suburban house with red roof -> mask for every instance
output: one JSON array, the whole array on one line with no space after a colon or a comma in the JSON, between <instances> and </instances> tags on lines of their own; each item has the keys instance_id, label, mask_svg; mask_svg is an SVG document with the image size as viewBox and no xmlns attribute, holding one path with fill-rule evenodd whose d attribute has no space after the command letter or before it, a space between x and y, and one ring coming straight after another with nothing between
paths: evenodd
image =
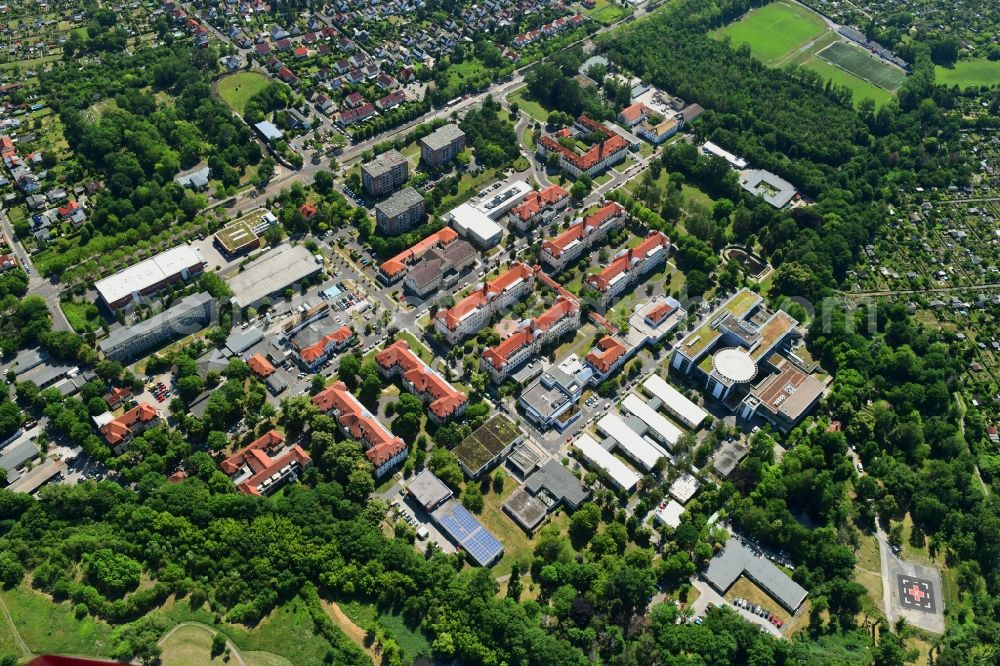
<instances>
[{"instance_id":1,"label":"suburban house with red roof","mask_svg":"<svg viewBox=\"0 0 1000 666\"><path fill-rule=\"evenodd\" d=\"M629 147L627 140L603 124L581 115L572 128L565 128L554 135L546 134L540 137L536 149L537 154L545 157L552 153L559 155L559 165L562 170L576 178L585 173L592 177L597 176L608 168L625 160ZM581 139L590 136L597 136L599 140L584 151L575 150L561 144L559 139L576 138Z\"/></svg>"},{"instance_id":2,"label":"suburban house with red roof","mask_svg":"<svg viewBox=\"0 0 1000 666\"><path fill-rule=\"evenodd\" d=\"M626 107L620 111L617 118L619 122L630 128L638 124L644 120L650 115L650 109L640 102L636 102Z\"/></svg>"},{"instance_id":3,"label":"suburban house with red roof","mask_svg":"<svg viewBox=\"0 0 1000 666\"><path fill-rule=\"evenodd\" d=\"M249 495L267 496L289 483L294 482L304 470L312 465L312 458L296 443L283 451L284 437L278 430L271 430L236 453L221 462L220 467L233 481L237 488L243 493Z\"/></svg>"},{"instance_id":4,"label":"suburban house with red roof","mask_svg":"<svg viewBox=\"0 0 1000 666\"><path fill-rule=\"evenodd\" d=\"M555 216L558 211L566 208L569 202L569 192L559 185L553 184L541 190L529 193L522 202L510 210L508 214L509 226L523 233L540 224L544 224Z\"/></svg>"},{"instance_id":5,"label":"suburban house with red roof","mask_svg":"<svg viewBox=\"0 0 1000 666\"><path fill-rule=\"evenodd\" d=\"M253 373L262 379L266 379L275 373L275 369L271 363L260 353L254 353L247 361L248 366Z\"/></svg>"},{"instance_id":6,"label":"suburban house with red roof","mask_svg":"<svg viewBox=\"0 0 1000 666\"><path fill-rule=\"evenodd\" d=\"M160 416L156 408L150 403L141 403L118 417L106 423L100 427L100 431L116 456L125 451L128 445L133 441L134 437L159 424Z\"/></svg>"},{"instance_id":7,"label":"suburban house with red roof","mask_svg":"<svg viewBox=\"0 0 1000 666\"><path fill-rule=\"evenodd\" d=\"M543 242L541 252L541 261L553 268L555 273L558 273L592 248L597 243L604 240L612 230L622 227L627 217L627 213L623 206L615 202L607 202L596 211L583 219L579 219L566 230L555 237Z\"/></svg>"},{"instance_id":8,"label":"suburban house with red roof","mask_svg":"<svg viewBox=\"0 0 1000 666\"><path fill-rule=\"evenodd\" d=\"M530 358L538 354L545 344L558 338L564 334L575 330L579 327L581 312L578 302L573 298L560 295L552 306L535 318L521 322L517 331L499 344L484 351L481 360L481 366L491 377L495 383L501 384Z\"/></svg>"},{"instance_id":9,"label":"suburban house with red roof","mask_svg":"<svg viewBox=\"0 0 1000 666\"><path fill-rule=\"evenodd\" d=\"M468 406L468 396L454 387L413 352L405 340L400 339L388 346L375 357L381 377L389 379L399 377L405 389L428 404L429 418L436 423L441 423L450 418L463 414Z\"/></svg>"},{"instance_id":10,"label":"suburban house with red roof","mask_svg":"<svg viewBox=\"0 0 1000 666\"><path fill-rule=\"evenodd\" d=\"M469 295L459 301L451 308L439 310L435 316L435 328L449 343L454 345L467 336L474 334L487 325L494 314L524 297L533 289L535 275L533 268L516 261L507 271L493 280L477 286Z\"/></svg>"},{"instance_id":11,"label":"suburban house with red roof","mask_svg":"<svg viewBox=\"0 0 1000 666\"><path fill-rule=\"evenodd\" d=\"M314 372L326 362L332 354L343 351L352 345L355 340L355 333L348 326L341 326L340 328L324 336L316 342L308 346L299 349L294 355L295 360L308 372Z\"/></svg>"},{"instance_id":12,"label":"suburban house with red roof","mask_svg":"<svg viewBox=\"0 0 1000 666\"><path fill-rule=\"evenodd\" d=\"M615 297L630 288L644 275L655 268L665 263L669 254L670 239L660 231L651 231L643 241L636 247L619 252L607 267L599 273L588 275L586 279L587 284L599 292L601 296L601 305L606 306Z\"/></svg>"},{"instance_id":13,"label":"suburban house with red roof","mask_svg":"<svg viewBox=\"0 0 1000 666\"><path fill-rule=\"evenodd\" d=\"M335 419L344 435L360 442L365 449L366 458L374 465L376 478L382 477L408 456L408 449L404 441L400 438L391 434L349 391L343 382L339 381L312 397L312 402L319 410Z\"/></svg>"},{"instance_id":14,"label":"suburban house with red roof","mask_svg":"<svg viewBox=\"0 0 1000 666\"><path fill-rule=\"evenodd\" d=\"M117 387L113 387L108 394L104 396L104 399L107 404L109 409L115 409L130 398L132 397L132 393L129 388Z\"/></svg>"}]
</instances>

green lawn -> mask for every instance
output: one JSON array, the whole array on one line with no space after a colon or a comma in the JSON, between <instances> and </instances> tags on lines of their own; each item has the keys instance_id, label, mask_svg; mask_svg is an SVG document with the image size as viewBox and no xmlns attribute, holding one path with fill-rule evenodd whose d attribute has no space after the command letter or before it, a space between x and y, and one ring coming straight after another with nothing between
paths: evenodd
<instances>
[{"instance_id":1,"label":"green lawn","mask_svg":"<svg viewBox=\"0 0 1000 666\"><path fill-rule=\"evenodd\" d=\"M377 623L387 629L389 634L396 640L405 654L407 663L412 663L421 657L428 657L432 654L430 642L419 627L409 627L401 615L393 614L379 615L378 611L373 604L353 600L348 602L338 601L338 604L345 614L357 625L367 630Z\"/></svg>"},{"instance_id":2,"label":"green lawn","mask_svg":"<svg viewBox=\"0 0 1000 666\"><path fill-rule=\"evenodd\" d=\"M496 173L496 169L486 169L477 176L472 176L467 172L463 173L459 182L458 191L454 196L448 197L444 197L438 210L443 211L448 211L470 199L487 183L491 182L495 177Z\"/></svg>"},{"instance_id":3,"label":"green lawn","mask_svg":"<svg viewBox=\"0 0 1000 666\"><path fill-rule=\"evenodd\" d=\"M104 657L109 656L112 648L111 641L112 627L104 622L92 619L88 616L80 620L75 619L71 602L55 603L49 598L22 585L0 593L19 633L31 651L37 654L56 653Z\"/></svg>"},{"instance_id":4,"label":"green lawn","mask_svg":"<svg viewBox=\"0 0 1000 666\"><path fill-rule=\"evenodd\" d=\"M267 76L256 72L238 72L221 78L217 84L217 92L224 102L232 109L242 115L248 100L256 94L266 88L270 82Z\"/></svg>"},{"instance_id":5,"label":"green lawn","mask_svg":"<svg viewBox=\"0 0 1000 666\"><path fill-rule=\"evenodd\" d=\"M948 68L937 66L935 70L937 82L948 86L956 85L962 88L985 86L995 86L1000 85L1000 61L993 61L981 58L966 60L962 60L956 63L954 67Z\"/></svg>"},{"instance_id":6,"label":"green lawn","mask_svg":"<svg viewBox=\"0 0 1000 666\"><path fill-rule=\"evenodd\" d=\"M549 112L539 103L524 97L527 93L527 87L519 89L507 97L509 103L517 103L520 109L527 113L540 123L546 124Z\"/></svg>"},{"instance_id":7,"label":"green lawn","mask_svg":"<svg viewBox=\"0 0 1000 666\"><path fill-rule=\"evenodd\" d=\"M457 63L453 64L448 68L448 87L461 85L465 80L483 75L488 69L477 57Z\"/></svg>"},{"instance_id":8,"label":"green lawn","mask_svg":"<svg viewBox=\"0 0 1000 666\"><path fill-rule=\"evenodd\" d=\"M594 8L586 10L583 12L593 20L604 25L608 25L619 19L626 14L626 10L622 7L607 0L597 0Z\"/></svg>"},{"instance_id":9,"label":"green lawn","mask_svg":"<svg viewBox=\"0 0 1000 666\"><path fill-rule=\"evenodd\" d=\"M97 307L92 303L83 303L71 301L64 301L59 304L72 328L78 333L84 333L90 331L96 331L100 329L101 321Z\"/></svg>"},{"instance_id":10,"label":"green lawn","mask_svg":"<svg viewBox=\"0 0 1000 666\"><path fill-rule=\"evenodd\" d=\"M499 495L490 488L489 492L484 494L484 511L476 517L504 546L504 556L493 569L496 576L510 574L512 562L525 562L531 559L538 532L530 536L503 511L502 505L519 486L515 480L505 473L505 482L503 490ZM568 528L569 518L562 510L547 517L545 524L551 523L559 526L562 531ZM490 474L491 479L497 472Z\"/></svg>"},{"instance_id":11,"label":"green lawn","mask_svg":"<svg viewBox=\"0 0 1000 666\"><path fill-rule=\"evenodd\" d=\"M407 331L400 331L398 337L406 341L412 351L426 363L431 363L433 359L433 355L430 350L411 333Z\"/></svg>"},{"instance_id":12,"label":"green lawn","mask_svg":"<svg viewBox=\"0 0 1000 666\"><path fill-rule=\"evenodd\" d=\"M751 11L740 19L712 33L716 38L729 37L733 45L748 44L754 57L769 65L776 64L788 54L814 40L826 32L828 28L822 17L804 7L783 2L776 2Z\"/></svg>"}]
</instances>

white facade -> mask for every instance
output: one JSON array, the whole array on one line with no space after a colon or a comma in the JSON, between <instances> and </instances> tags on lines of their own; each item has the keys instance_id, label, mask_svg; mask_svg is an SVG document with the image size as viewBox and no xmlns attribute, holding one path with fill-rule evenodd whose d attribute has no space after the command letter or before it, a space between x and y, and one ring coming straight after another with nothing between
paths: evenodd
<instances>
[{"instance_id":1,"label":"white facade","mask_svg":"<svg viewBox=\"0 0 1000 666\"><path fill-rule=\"evenodd\" d=\"M703 409L682 394L662 378L655 374L647 378L643 384L645 391L651 395L661 400L665 409L682 422L686 426L692 429L697 429L708 415Z\"/></svg>"},{"instance_id":2,"label":"white facade","mask_svg":"<svg viewBox=\"0 0 1000 666\"><path fill-rule=\"evenodd\" d=\"M604 448L587 433L582 433L573 444L586 461L605 472L615 485L619 488L631 492L637 485L641 477L621 461Z\"/></svg>"},{"instance_id":3,"label":"white facade","mask_svg":"<svg viewBox=\"0 0 1000 666\"><path fill-rule=\"evenodd\" d=\"M667 457L666 451L659 446L652 443L630 428L617 412L610 412L597 422L598 429L615 440L622 453L626 454L629 458L646 471L650 471L661 458Z\"/></svg>"}]
</instances>

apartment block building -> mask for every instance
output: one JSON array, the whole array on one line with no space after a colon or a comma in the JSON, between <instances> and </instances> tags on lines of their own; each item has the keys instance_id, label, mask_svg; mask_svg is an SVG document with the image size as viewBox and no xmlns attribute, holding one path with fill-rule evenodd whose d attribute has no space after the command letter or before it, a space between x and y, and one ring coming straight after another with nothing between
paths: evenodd
<instances>
[{"instance_id":1,"label":"apartment block building","mask_svg":"<svg viewBox=\"0 0 1000 666\"><path fill-rule=\"evenodd\" d=\"M552 268L556 274L604 240L613 229L621 228L628 216L623 206L615 202L606 202L598 210L573 224L565 231L553 238L543 242L541 250L541 261Z\"/></svg>"},{"instance_id":2,"label":"apartment block building","mask_svg":"<svg viewBox=\"0 0 1000 666\"><path fill-rule=\"evenodd\" d=\"M134 438L149 429L154 427L160 423L160 415L156 407L149 403L141 403L120 416L103 424L99 429L115 455L119 455L125 451Z\"/></svg>"},{"instance_id":3,"label":"apartment block building","mask_svg":"<svg viewBox=\"0 0 1000 666\"><path fill-rule=\"evenodd\" d=\"M380 233L387 235L397 235L407 231L421 222L425 216L426 208L423 196L414 187L406 187L375 206L377 228Z\"/></svg>"},{"instance_id":4,"label":"apartment block building","mask_svg":"<svg viewBox=\"0 0 1000 666\"><path fill-rule=\"evenodd\" d=\"M536 148L538 154L544 157L552 153L558 155L560 169L576 178L585 173L592 178L604 172L608 168L625 160L630 145L626 139L603 124L581 115L572 128L564 128L555 133L541 136ZM573 149L562 143L560 139L573 139L590 136L598 136L598 141L585 150Z\"/></svg>"},{"instance_id":5,"label":"apartment block building","mask_svg":"<svg viewBox=\"0 0 1000 666\"><path fill-rule=\"evenodd\" d=\"M361 176L363 189L367 194L377 197L386 195L394 191L405 183L408 177L409 166L405 157L398 150L392 149L361 165Z\"/></svg>"},{"instance_id":6,"label":"apartment block building","mask_svg":"<svg viewBox=\"0 0 1000 666\"><path fill-rule=\"evenodd\" d=\"M451 308L439 310L435 316L435 329L451 344L456 344L467 336L473 335L489 323L493 315L521 299L533 289L535 274L533 268L516 261L507 271L491 281L481 284L467 296L459 301Z\"/></svg>"},{"instance_id":7,"label":"apartment block building","mask_svg":"<svg viewBox=\"0 0 1000 666\"><path fill-rule=\"evenodd\" d=\"M312 397L312 402L321 412L333 417L344 435L360 442L365 449L365 455L375 468L375 477L380 478L407 458L408 448L402 439L393 435L383 424L352 395L343 382L339 381Z\"/></svg>"},{"instance_id":8,"label":"apartment block building","mask_svg":"<svg viewBox=\"0 0 1000 666\"><path fill-rule=\"evenodd\" d=\"M586 280L589 285L600 293L602 306L607 306L613 298L623 293L634 285L647 273L665 263L669 253L670 239L660 231L651 231L637 247L619 252L608 266L599 273L589 275Z\"/></svg>"},{"instance_id":9,"label":"apartment block building","mask_svg":"<svg viewBox=\"0 0 1000 666\"><path fill-rule=\"evenodd\" d=\"M538 191L533 191L526 196L522 202L511 209L508 214L508 226L523 233L554 218L560 210L564 209L568 206L570 198L569 191L555 183Z\"/></svg>"},{"instance_id":10,"label":"apartment block building","mask_svg":"<svg viewBox=\"0 0 1000 666\"><path fill-rule=\"evenodd\" d=\"M419 140L422 161L432 168L442 166L456 157L466 147L466 135L456 124L451 123L441 127Z\"/></svg>"},{"instance_id":11,"label":"apartment block building","mask_svg":"<svg viewBox=\"0 0 1000 666\"><path fill-rule=\"evenodd\" d=\"M143 357L148 352L163 344L173 341L199 331L210 324L215 313L214 299L206 292L200 292L186 297L166 310L132 326L112 330L108 337L98 344L98 348L106 358L123 363L129 363Z\"/></svg>"},{"instance_id":12,"label":"apartment block building","mask_svg":"<svg viewBox=\"0 0 1000 666\"><path fill-rule=\"evenodd\" d=\"M355 334L348 326L342 326L336 330L324 336L314 343L300 349L294 354L294 358L302 368L309 372L315 372L335 353L345 350L353 344L356 338Z\"/></svg>"},{"instance_id":13,"label":"apartment block building","mask_svg":"<svg viewBox=\"0 0 1000 666\"><path fill-rule=\"evenodd\" d=\"M521 322L518 331L495 346L485 350L481 359L481 366L496 384L502 384L511 374L524 365L527 360L539 353L546 343L577 329L580 324L581 310L575 299L560 295L552 306L537 317Z\"/></svg>"},{"instance_id":14,"label":"apartment block building","mask_svg":"<svg viewBox=\"0 0 1000 666\"><path fill-rule=\"evenodd\" d=\"M464 413L468 405L468 396L454 387L413 352L405 340L398 340L376 355L376 361L381 377L388 379L399 377L405 389L427 404L430 419L436 423L440 423Z\"/></svg>"}]
</instances>

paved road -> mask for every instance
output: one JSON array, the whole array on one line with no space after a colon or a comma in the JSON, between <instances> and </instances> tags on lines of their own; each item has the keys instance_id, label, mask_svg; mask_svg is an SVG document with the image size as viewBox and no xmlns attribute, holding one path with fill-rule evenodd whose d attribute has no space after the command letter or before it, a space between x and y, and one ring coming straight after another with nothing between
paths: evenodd
<instances>
[{"instance_id":1,"label":"paved road","mask_svg":"<svg viewBox=\"0 0 1000 666\"><path fill-rule=\"evenodd\" d=\"M881 575L882 579L884 612L887 620L888 626L894 630L895 625L894 608L891 596L892 585L891 576L890 557L894 557L887 541L887 537L877 518L876 521L876 536L879 546Z\"/></svg>"},{"instance_id":2,"label":"paved road","mask_svg":"<svg viewBox=\"0 0 1000 666\"><path fill-rule=\"evenodd\" d=\"M0 227L6 237L10 240L14 253L22 267L28 271L29 278L28 293L42 297L45 300L53 318L53 329L57 331L71 331L72 329L59 305L60 286L54 280L42 278L30 260L30 256L19 241L15 240L14 230L5 210L0 210Z\"/></svg>"}]
</instances>

